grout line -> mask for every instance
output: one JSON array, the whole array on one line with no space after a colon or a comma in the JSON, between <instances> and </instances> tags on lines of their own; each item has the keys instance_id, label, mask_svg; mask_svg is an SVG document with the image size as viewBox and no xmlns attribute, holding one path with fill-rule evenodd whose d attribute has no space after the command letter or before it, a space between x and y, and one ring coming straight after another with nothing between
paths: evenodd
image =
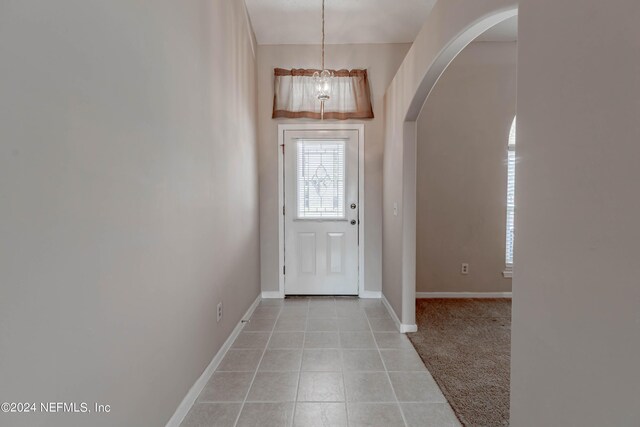
<instances>
[{"instance_id":1,"label":"grout line","mask_svg":"<svg viewBox=\"0 0 640 427\"><path fill-rule=\"evenodd\" d=\"M303 339L301 352L302 352L298 374L298 380L296 386L296 392L295 399L293 403L293 409L291 419L291 426L293 426L297 409L298 401L298 397L301 377L302 371L302 363L304 356L304 346L306 338L306 330L308 326L309 316L309 301L307 301L307 313L305 321L305 327L303 333Z\"/></svg>"},{"instance_id":2,"label":"grout line","mask_svg":"<svg viewBox=\"0 0 640 427\"><path fill-rule=\"evenodd\" d=\"M272 328L268 339L257 366L254 374L249 385L249 387L242 403L238 414L234 423L234 427L236 427L239 421L241 415L243 411L247 399L259 370L261 364L265 354L268 348L269 343L273 335L273 332L278 319L279 318L283 308L283 305L279 305L280 310Z\"/></svg>"},{"instance_id":3,"label":"grout line","mask_svg":"<svg viewBox=\"0 0 640 427\"><path fill-rule=\"evenodd\" d=\"M409 427L407 422L403 411L399 401L394 387L392 382L385 362L381 352L378 344L375 338L369 317L367 315L367 321L371 329L375 344L380 358L384 367L386 376L395 398L396 403L400 412L405 427Z\"/></svg>"},{"instance_id":4,"label":"grout line","mask_svg":"<svg viewBox=\"0 0 640 427\"><path fill-rule=\"evenodd\" d=\"M344 401L345 411L346 417L347 427L349 427L350 422L349 421L349 413L347 401L347 394L345 377L344 373L345 369L344 362L344 352L341 348L341 350L339 350L341 369L341 373L342 377L344 394Z\"/></svg>"}]
</instances>

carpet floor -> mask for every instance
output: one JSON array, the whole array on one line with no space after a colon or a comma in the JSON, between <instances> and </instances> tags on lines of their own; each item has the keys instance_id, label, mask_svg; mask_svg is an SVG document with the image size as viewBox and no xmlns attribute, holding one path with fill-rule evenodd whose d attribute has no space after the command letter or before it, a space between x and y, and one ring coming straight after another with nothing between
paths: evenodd
<instances>
[{"instance_id":1,"label":"carpet floor","mask_svg":"<svg viewBox=\"0 0 640 427\"><path fill-rule=\"evenodd\" d=\"M416 349L434 378L439 385L462 424L469 427L493 427L509 425L510 371L511 315L511 299L418 299L416 309L418 332L407 334Z\"/></svg>"}]
</instances>

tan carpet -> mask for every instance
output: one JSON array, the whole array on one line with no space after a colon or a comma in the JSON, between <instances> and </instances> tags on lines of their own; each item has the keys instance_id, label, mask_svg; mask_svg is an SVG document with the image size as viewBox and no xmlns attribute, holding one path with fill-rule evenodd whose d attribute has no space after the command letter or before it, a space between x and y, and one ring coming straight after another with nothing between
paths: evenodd
<instances>
[{"instance_id":1,"label":"tan carpet","mask_svg":"<svg viewBox=\"0 0 640 427\"><path fill-rule=\"evenodd\" d=\"M408 336L442 390L462 424L471 427L509 426L510 337L511 315L511 299L418 299L416 310L418 332L409 334Z\"/></svg>"}]
</instances>

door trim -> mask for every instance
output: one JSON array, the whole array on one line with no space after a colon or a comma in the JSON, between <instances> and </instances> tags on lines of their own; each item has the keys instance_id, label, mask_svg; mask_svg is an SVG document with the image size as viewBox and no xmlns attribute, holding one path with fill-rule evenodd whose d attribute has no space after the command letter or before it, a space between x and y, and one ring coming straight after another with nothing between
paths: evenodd
<instances>
[{"instance_id":1,"label":"door trim","mask_svg":"<svg viewBox=\"0 0 640 427\"><path fill-rule=\"evenodd\" d=\"M278 143L277 147L278 153L278 208L279 214L278 229L279 251L279 290L276 297L271 291L269 297L276 298L285 298L285 277L283 270L285 263L285 250L284 246L285 236L285 218L283 213L284 199L284 159L282 147L284 143L284 137L285 131L339 130L353 130L358 132L358 196L359 200L358 249L358 295L362 298L370 297L365 290L365 269L364 250L365 238L364 234L365 214L364 169L364 124L350 123L335 123L327 124L306 123L302 124L278 124Z\"/></svg>"}]
</instances>

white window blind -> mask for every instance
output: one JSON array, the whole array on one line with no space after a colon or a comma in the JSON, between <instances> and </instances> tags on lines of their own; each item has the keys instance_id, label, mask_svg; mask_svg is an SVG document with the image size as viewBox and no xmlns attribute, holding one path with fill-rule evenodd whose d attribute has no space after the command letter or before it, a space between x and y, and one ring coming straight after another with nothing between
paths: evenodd
<instances>
[{"instance_id":1,"label":"white window blind","mask_svg":"<svg viewBox=\"0 0 640 427\"><path fill-rule=\"evenodd\" d=\"M345 218L345 141L337 140L298 140L297 145L297 177L296 181L297 207L297 218L302 219L320 219L325 218L338 219Z\"/></svg>"},{"instance_id":2,"label":"white window blind","mask_svg":"<svg viewBox=\"0 0 640 427\"><path fill-rule=\"evenodd\" d=\"M515 220L515 184L516 150L516 118L514 118L509 134L507 164L507 209L506 232L506 263L507 267L513 267L514 230Z\"/></svg>"}]
</instances>

